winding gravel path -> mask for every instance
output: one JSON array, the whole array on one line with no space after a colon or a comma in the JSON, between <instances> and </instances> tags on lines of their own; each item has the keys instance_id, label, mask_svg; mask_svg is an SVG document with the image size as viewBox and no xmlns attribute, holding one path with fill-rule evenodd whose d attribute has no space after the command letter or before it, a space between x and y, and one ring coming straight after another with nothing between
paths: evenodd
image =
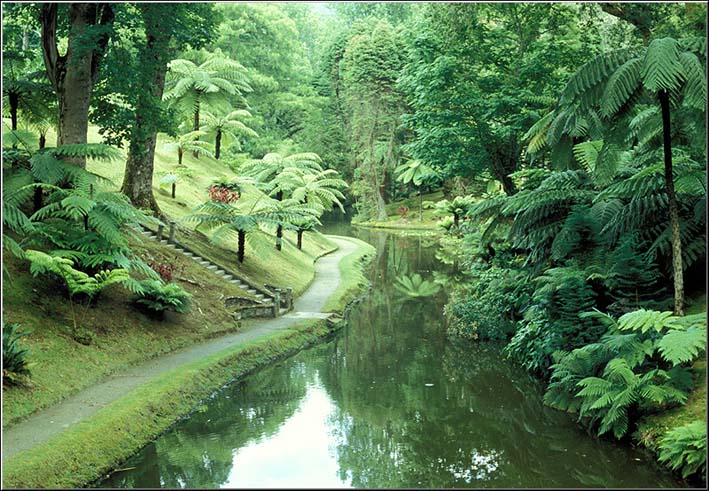
<instances>
[{"instance_id":1,"label":"winding gravel path","mask_svg":"<svg viewBox=\"0 0 709 491\"><path fill-rule=\"evenodd\" d=\"M320 311L329 297L338 287L341 281L339 265L340 260L354 251L357 246L352 242L341 238L329 237L338 246L337 250L317 260L314 279L308 289L294 301L294 310L278 318L254 321L249 321L244 331L219 337L136 365L128 370L108 376L103 382L85 389L55 405L35 413L27 419L4 430L2 436L2 462L16 454L43 442L93 414L142 384L181 365L221 351L272 332L287 328L306 318L328 317Z\"/></svg>"}]
</instances>

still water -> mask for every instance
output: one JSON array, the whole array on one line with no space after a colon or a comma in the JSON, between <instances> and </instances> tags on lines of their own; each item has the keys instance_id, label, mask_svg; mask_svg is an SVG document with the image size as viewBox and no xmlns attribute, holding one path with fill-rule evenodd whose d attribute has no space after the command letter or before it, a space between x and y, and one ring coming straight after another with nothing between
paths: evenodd
<instances>
[{"instance_id":1,"label":"still water","mask_svg":"<svg viewBox=\"0 0 709 491\"><path fill-rule=\"evenodd\" d=\"M124 469L98 484L102 487L180 488L317 487L678 487L684 484L656 467L647 456L624 445L598 440L579 428L570 415L543 406L541 388L526 372L501 358L499 345L459 345L446 339L442 310L453 271L435 258L435 240L338 227L327 232L356 236L377 246L377 255L369 269L372 291L350 313L348 327L331 340L222 389L196 411L122 465ZM432 285L408 293L397 287L417 273Z\"/></svg>"}]
</instances>

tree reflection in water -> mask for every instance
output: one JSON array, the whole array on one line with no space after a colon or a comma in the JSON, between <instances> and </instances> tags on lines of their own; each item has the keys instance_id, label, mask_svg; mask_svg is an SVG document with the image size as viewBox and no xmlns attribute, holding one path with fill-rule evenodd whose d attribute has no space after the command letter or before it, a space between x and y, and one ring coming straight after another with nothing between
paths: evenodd
<instances>
[{"instance_id":1,"label":"tree reflection in water","mask_svg":"<svg viewBox=\"0 0 709 491\"><path fill-rule=\"evenodd\" d=\"M521 369L502 359L499 345L455 342L446 339L442 316L447 279L452 267L439 263L429 239L394 237L388 234L363 232L363 238L379 247L370 274L373 290L351 313L348 327L330 342L315 347L219 392L200 410L176 426L123 466L137 468L117 474L100 484L118 487L292 487L296 486L425 487L675 487L683 485L648 464L646 458L627 448L596 439L582 432L570 416L543 406L540 386ZM393 284L397 276L418 274L431 281L435 274L436 283L445 287L437 294L404 302Z\"/></svg>"}]
</instances>

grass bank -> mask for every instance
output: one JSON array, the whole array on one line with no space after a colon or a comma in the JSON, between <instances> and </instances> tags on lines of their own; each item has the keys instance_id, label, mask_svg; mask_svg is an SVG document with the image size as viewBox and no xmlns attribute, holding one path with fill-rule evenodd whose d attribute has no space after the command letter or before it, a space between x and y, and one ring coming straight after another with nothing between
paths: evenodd
<instances>
[{"instance_id":1,"label":"grass bank","mask_svg":"<svg viewBox=\"0 0 709 491\"><path fill-rule=\"evenodd\" d=\"M419 200L418 195L413 195L406 199L390 203L386 205L386 210L388 217L386 221L369 221L353 223L354 226L371 228L417 230L443 230L437 225L442 217L432 206L426 207L426 201L434 203L440 201L444 198L442 190L435 192L422 195L422 200L424 203L423 216L423 220L419 220ZM400 207L408 208L408 211L403 217L398 211Z\"/></svg>"},{"instance_id":2,"label":"grass bank","mask_svg":"<svg viewBox=\"0 0 709 491\"><path fill-rule=\"evenodd\" d=\"M376 250L373 246L361 240L352 237L336 236L332 236L357 244L356 250L341 260L339 264L342 279L338 288L332 294L326 302L322 311L340 313L344 311L349 303L356 299L357 297L369 283L364 274L364 268L374 257Z\"/></svg>"},{"instance_id":3,"label":"grass bank","mask_svg":"<svg viewBox=\"0 0 709 491\"><path fill-rule=\"evenodd\" d=\"M13 456L4 463L3 482L4 487L35 487L72 488L81 487L101 478L200 404L203 399L225 384L295 353L324 339L342 327L343 323L319 319L312 319L263 337L181 366L150 381L66 431L37 446ZM357 249L341 260L340 267L344 274L340 287L331 296L326 310L341 313L349 302L367 285L362 269L375 250L372 246L356 239L344 238L358 244Z\"/></svg>"},{"instance_id":4,"label":"grass bank","mask_svg":"<svg viewBox=\"0 0 709 491\"><path fill-rule=\"evenodd\" d=\"M75 488L84 486L104 476L173 424L183 415L187 414L218 387L292 354L321 340L339 328L340 324L330 325L327 320L316 319L303 322L293 327L182 366L143 385L129 394L66 431L39 445L10 458L3 466L3 486L25 488Z\"/></svg>"},{"instance_id":5,"label":"grass bank","mask_svg":"<svg viewBox=\"0 0 709 491\"><path fill-rule=\"evenodd\" d=\"M221 279L184 256L149 239L132 246L148 263L162 263L176 266L178 273L173 279L193 295L191 311L185 315L167 313L165 320L158 321L143 314L130 305L131 294L118 286L112 286L103 291L95 305L77 307L79 328L94 340L88 347L73 340L71 308L61 285L48 277L32 278L27 263L6 254L4 258L10 277L3 282L4 322L21 324L23 329L32 333L20 343L31 350L32 375L31 386L3 389L3 427L17 422L39 410L53 405L113 373L131 365L203 340L237 330L237 325L223 304L227 296L250 297L248 293ZM158 204L171 218L180 222L177 238L202 255L235 272L251 283L258 285L268 284L284 288L291 287L296 297L308 288L314 277L314 260L336 249L335 245L319 232L305 232L303 239L303 250L296 249L296 232L285 231L282 251L275 250L275 237L268 233L248 234L244 264L237 262L235 244L212 244L207 237L181 221L194 207L208 199L207 188L215 178L236 176L230 167L222 161L206 157L196 159L186 153L183 168L189 171L178 184L176 198L171 198L168 189L158 185L161 174L176 170L176 157L165 150L166 136L159 135L156 152L154 190ZM109 188L117 190L121 185L125 160L107 163L88 160L87 169L109 179ZM97 127L90 126L88 142L101 142ZM258 199L258 191L253 190L243 195L244 201ZM56 137L50 134L47 141L54 142Z\"/></svg>"}]
</instances>

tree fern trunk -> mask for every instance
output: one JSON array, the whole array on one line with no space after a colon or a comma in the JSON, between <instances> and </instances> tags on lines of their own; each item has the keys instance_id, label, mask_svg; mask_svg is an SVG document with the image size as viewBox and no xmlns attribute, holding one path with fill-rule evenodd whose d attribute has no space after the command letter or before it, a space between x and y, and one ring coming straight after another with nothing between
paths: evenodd
<instances>
[{"instance_id":1,"label":"tree fern trunk","mask_svg":"<svg viewBox=\"0 0 709 491\"><path fill-rule=\"evenodd\" d=\"M297 247L300 251L302 248L302 238L304 230L300 229L297 232Z\"/></svg>"},{"instance_id":2,"label":"tree fern trunk","mask_svg":"<svg viewBox=\"0 0 709 491\"><path fill-rule=\"evenodd\" d=\"M279 251L283 250L282 249L282 240L283 230L282 225L279 224L277 227L277 231L276 236L277 236L276 243L276 249ZM279 190L276 195L276 199L281 202L283 198L283 191Z\"/></svg>"},{"instance_id":3,"label":"tree fern trunk","mask_svg":"<svg viewBox=\"0 0 709 491\"><path fill-rule=\"evenodd\" d=\"M34 204L34 213L43 207L43 190L40 186L36 186L34 190L33 202Z\"/></svg>"},{"instance_id":4,"label":"tree fern trunk","mask_svg":"<svg viewBox=\"0 0 709 491\"><path fill-rule=\"evenodd\" d=\"M171 196L174 200L176 193L176 183L172 183L171 190Z\"/></svg>"},{"instance_id":5,"label":"tree fern trunk","mask_svg":"<svg viewBox=\"0 0 709 491\"><path fill-rule=\"evenodd\" d=\"M46 144L46 134L42 133L40 133L39 138L39 149L41 150L45 148Z\"/></svg>"},{"instance_id":6,"label":"tree fern trunk","mask_svg":"<svg viewBox=\"0 0 709 491\"><path fill-rule=\"evenodd\" d=\"M184 152L182 148L178 148L178 166L182 166L183 154Z\"/></svg>"},{"instance_id":7,"label":"tree fern trunk","mask_svg":"<svg viewBox=\"0 0 709 491\"><path fill-rule=\"evenodd\" d=\"M419 188L419 219L422 223L423 220L422 213L422 191L420 187Z\"/></svg>"},{"instance_id":8,"label":"tree fern trunk","mask_svg":"<svg viewBox=\"0 0 709 491\"><path fill-rule=\"evenodd\" d=\"M200 115L200 108L199 99L196 104L194 115L194 124L193 128L195 132L199 130ZM197 151L195 151L197 150L193 151L193 156L195 159L199 159L199 155ZM199 140L199 136L197 136L194 141Z\"/></svg>"},{"instance_id":9,"label":"tree fern trunk","mask_svg":"<svg viewBox=\"0 0 709 491\"><path fill-rule=\"evenodd\" d=\"M238 248L237 255L239 263L243 263L244 257L245 235L246 235L245 231L239 229L238 234Z\"/></svg>"},{"instance_id":10,"label":"tree fern trunk","mask_svg":"<svg viewBox=\"0 0 709 491\"><path fill-rule=\"evenodd\" d=\"M454 226L457 228L459 224L459 216L458 214L454 212L453 215L454 222Z\"/></svg>"},{"instance_id":11,"label":"tree fern trunk","mask_svg":"<svg viewBox=\"0 0 709 491\"><path fill-rule=\"evenodd\" d=\"M11 127L12 131L17 131L18 112L19 100L19 96L15 91L8 93L8 100L10 108L11 122Z\"/></svg>"},{"instance_id":12,"label":"tree fern trunk","mask_svg":"<svg viewBox=\"0 0 709 491\"><path fill-rule=\"evenodd\" d=\"M215 139L215 159L219 159L220 155L220 151L222 135L221 131L217 131Z\"/></svg>"},{"instance_id":13,"label":"tree fern trunk","mask_svg":"<svg viewBox=\"0 0 709 491\"><path fill-rule=\"evenodd\" d=\"M661 104L663 127L663 142L665 173L665 179L666 191L668 196L669 214L672 239L672 258L674 285L674 315L680 316L684 315L684 290L681 237L680 232L679 210L674 187L672 161L670 109L669 96L666 90L660 90L658 96Z\"/></svg>"}]
</instances>

